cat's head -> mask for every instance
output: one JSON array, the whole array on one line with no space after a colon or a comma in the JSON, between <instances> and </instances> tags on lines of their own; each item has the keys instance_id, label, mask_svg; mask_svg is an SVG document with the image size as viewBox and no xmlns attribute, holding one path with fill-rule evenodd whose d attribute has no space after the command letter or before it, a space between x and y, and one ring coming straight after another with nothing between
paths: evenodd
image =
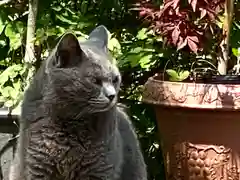
<instances>
[{"instance_id":1,"label":"cat's head","mask_svg":"<svg viewBox=\"0 0 240 180\"><path fill-rule=\"evenodd\" d=\"M74 34L70 32L65 33L61 38L59 42L51 54L46 63L45 73L47 74L47 84L44 91L44 98L45 102L50 104L57 112L58 116L68 116L71 114L72 118L77 118L81 115L89 113L104 112L116 105L118 92L120 88L121 78L118 68L113 62L111 56L108 52L108 34L107 29L103 26L98 26L89 34L89 39L84 42L80 43Z\"/></svg>"}]
</instances>

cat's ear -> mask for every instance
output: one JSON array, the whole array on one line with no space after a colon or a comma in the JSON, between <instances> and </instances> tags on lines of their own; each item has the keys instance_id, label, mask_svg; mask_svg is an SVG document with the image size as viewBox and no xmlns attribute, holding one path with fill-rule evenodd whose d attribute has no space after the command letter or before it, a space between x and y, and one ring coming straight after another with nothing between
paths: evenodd
<instances>
[{"instance_id":1,"label":"cat's ear","mask_svg":"<svg viewBox=\"0 0 240 180\"><path fill-rule=\"evenodd\" d=\"M56 47L55 54L55 60L52 64L56 67L63 68L73 64L76 63L81 60L82 54L82 50L78 41L77 37L71 32L66 32L61 38Z\"/></svg>"},{"instance_id":2,"label":"cat's ear","mask_svg":"<svg viewBox=\"0 0 240 180\"><path fill-rule=\"evenodd\" d=\"M98 43L101 47L106 48L108 45L109 33L106 27L102 25L101 25L97 27L90 33L89 38L89 40L98 42Z\"/></svg>"}]
</instances>

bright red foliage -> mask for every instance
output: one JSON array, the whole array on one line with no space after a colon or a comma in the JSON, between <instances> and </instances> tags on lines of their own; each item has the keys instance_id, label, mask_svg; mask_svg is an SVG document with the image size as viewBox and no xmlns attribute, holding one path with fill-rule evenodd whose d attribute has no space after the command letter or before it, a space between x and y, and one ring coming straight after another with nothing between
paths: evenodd
<instances>
[{"instance_id":1,"label":"bright red foliage","mask_svg":"<svg viewBox=\"0 0 240 180\"><path fill-rule=\"evenodd\" d=\"M206 31L212 24L216 24L217 16L224 8L224 4L225 0L165 0L163 8L156 8L150 0L146 1L142 1L137 4L140 16L151 22L153 29L158 33L162 34L162 36L166 38L168 43L175 46L179 49L181 49L187 46L191 49L190 50L196 53L201 50L205 35Z\"/></svg>"}]
</instances>

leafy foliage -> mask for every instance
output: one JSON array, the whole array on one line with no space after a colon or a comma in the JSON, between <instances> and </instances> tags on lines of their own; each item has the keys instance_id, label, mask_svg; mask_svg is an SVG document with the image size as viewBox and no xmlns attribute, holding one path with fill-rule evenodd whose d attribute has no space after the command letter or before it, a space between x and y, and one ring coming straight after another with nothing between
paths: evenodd
<instances>
[{"instance_id":1,"label":"leafy foliage","mask_svg":"<svg viewBox=\"0 0 240 180\"><path fill-rule=\"evenodd\" d=\"M151 30L152 28L156 34L163 38L164 46L168 49L175 48L175 59L170 59L173 71L194 71L191 64L196 64L202 72L206 72L210 70L212 74L217 74L220 72L216 68L212 69L212 67L216 67L219 60L223 53L220 45L225 37L224 28L225 27L224 23L227 17L224 13L224 6L225 0L166 0L162 5L155 1L143 1L139 0L135 5L135 9L139 12L139 17L144 20ZM235 1L234 8L233 25L231 30L230 47L233 48L229 55L230 61L228 61L227 68L228 73L234 73L234 69L237 62L236 51L239 47L240 40L239 9L239 1ZM199 59L210 62L210 63L205 64L199 61Z\"/></svg>"},{"instance_id":2,"label":"leafy foliage","mask_svg":"<svg viewBox=\"0 0 240 180\"><path fill-rule=\"evenodd\" d=\"M224 0L188 0L189 1L181 0L169 0L165 2L163 8L159 9L152 7L147 4L143 4L140 9L140 15L143 16L149 20L152 21L155 31L160 32L166 39L169 44L176 46L178 50L187 47L192 51L196 53L202 48L203 44L201 44L203 40L206 40L205 35L211 30L214 34L215 24L218 19L218 15L223 12Z\"/></svg>"}]
</instances>

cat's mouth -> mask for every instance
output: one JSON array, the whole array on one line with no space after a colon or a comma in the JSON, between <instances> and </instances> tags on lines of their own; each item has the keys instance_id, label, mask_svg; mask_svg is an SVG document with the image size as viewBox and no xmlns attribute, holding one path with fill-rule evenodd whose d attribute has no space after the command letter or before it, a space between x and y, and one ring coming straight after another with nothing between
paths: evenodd
<instances>
[{"instance_id":1,"label":"cat's mouth","mask_svg":"<svg viewBox=\"0 0 240 180\"><path fill-rule=\"evenodd\" d=\"M102 100L98 102L94 101L90 101L91 106L95 106L91 109L95 109L96 112L104 112L109 110L114 107L117 103L117 96L112 99L111 100L109 99Z\"/></svg>"},{"instance_id":2,"label":"cat's mouth","mask_svg":"<svg viewBox=\"0 0 240 180\"><path fill-rule=\"evenodd\" d=\"M106 103L106 106L102 109L99 111L102 112L107 111L114 107L117 103L117 97L115 97L111 100L108 101L110 102Z\"/></svg>"}]
</instances>

